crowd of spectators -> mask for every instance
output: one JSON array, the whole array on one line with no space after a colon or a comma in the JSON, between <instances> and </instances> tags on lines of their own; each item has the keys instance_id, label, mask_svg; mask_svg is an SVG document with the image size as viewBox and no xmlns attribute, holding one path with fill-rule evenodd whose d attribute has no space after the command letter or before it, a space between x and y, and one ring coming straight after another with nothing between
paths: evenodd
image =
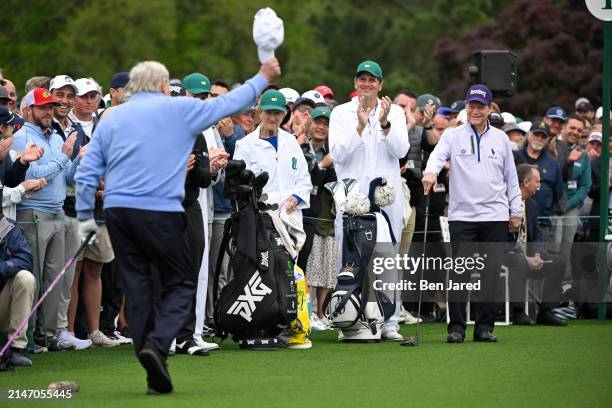
<instances>
[{"instance_id":1,"label":"crowd of spectators","mask_svg":"<svg viewBox=\"0 0 612 408\"><path fill-rule=\"evenodd\" d=\"M75 174L99 123L109 111L129 99L127 72L119 72L109 79L107 93L94 78L73 79L66 74L33 77L26 82L23 96L8 78L0 79L0 180L2 184L2 216L0 222L0 331L13 332L38 298L53 283L66 262L80 246L75 200ZM199 136L186 164L184 208L187 215L194 273L198 289L192 318L187 322L172 351L193 355L204 355L220 346L203 338L214 334L212 279L223 235L223 224L233 210L232 203L223 196L223 167L234 157L245 159L254 170L271 170L272 162L253 160L252 149L270 149L272 157L278 153L279 171L304 170L301 185L289 199L290 208L302 209L306 239L296 263L305 271L313 301L311 324L314 331L332 329L323 308L324 298L335 287L337 243L334 239L333 198L323 185L338 177L329 142L330 126L336 105L362 96L358 91L346 96L336 94L328 84L301 91L269 84L264 102L222 120ZM524 241L557 243L556 250L507 254L516 279L545 279L544 290L552 296L558 293L559 301L542 303L536 320L525 314L521 302L513 303L513 323L566 325L566 319L587 316L568 292L566 284L578 279L572 259L574 241L599 241L600 157L602 153L602 107L596 109L588 99L580 96L573 106L556 106L554 100L541 117L521 118L510 112L502 112L494 102L488 124L504 131L511 143L525 209ZM27 352L78 350L94 347L112 347L130 342L129 317L125 313L127 300L121 290L120 272L113 263L114 253L108 232L104 227L104 179L98 186L95 218L102 227L96 240L61 278L23 332L11 343L12 361L14 365L31 365ZM403 228L397 233L401 253L409 253L412 242L422 242L425 211L422 179L427 159L447 129L468 125L464 100L442 101L432 93L417 94L404 89L394 96L392 114L399 111L410 147L399 163L398 178L405 188L397 196L405 205ZM196 71L182 79L170 80L170 94L174 97L215 98L226 94L234 87L220 79L212 80ZM446 166L440 173L431 199L428 242L442 242L440 218L447 214L448 175L453 169ZM295 139L300 155L298 164L289 162L285 170L281 166L284 138ZM360 81L383 88L382 71L358 70L355 75L356 90ZM445 306L436 293L420 318L425 321L440 319ZM399 323L416 323L416 303L407 302L400 307ZM258 136L248 137L261 127L277 133L264 147L258 146ZM220 286L224 286L231 277L227 261L222 264ZM394 120L389 120L391 128L399 129ZM199 225L204 227L204 236L198 235Z\"/></svg>"}]
</instances>

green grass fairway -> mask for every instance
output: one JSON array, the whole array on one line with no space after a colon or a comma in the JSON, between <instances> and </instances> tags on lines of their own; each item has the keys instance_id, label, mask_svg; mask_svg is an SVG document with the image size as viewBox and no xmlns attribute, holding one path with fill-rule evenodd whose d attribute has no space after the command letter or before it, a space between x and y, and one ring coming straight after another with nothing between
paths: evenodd
<instances>
[{"instance_id":1,"label":"green grass fairway","mask_svg":"<svg viewBox=\"0 0 612 408\"><path fill-rule=\"evenodd\" d=\"M266 407L392 407L396 408L409 407L579 407L583 408L612 407L612 321L572 321L568 327L497 327L495 331L499 338L498 344L472 343L470 330L465 344L446 344L445 324L422 325L421 346L414 348L400 347L398 343L363 344L338 344L335 332L313 333L313 349L269 352L240 351L232 340L225 340L220 351L212 352L210 357L175 356L168 361L176 393L163 396L145 396L145 375L128 345L113 349L97 349L75 352L47 353L33 357L34 366L0 374L1 406L7 406L6 388L45 389L49 382L74 379L82 388L71 401L37 401L8 404L18 407L35 406L122 407ZM402 335L413 336L415 326L402 326Z\"/></svg>"}]
</instances>

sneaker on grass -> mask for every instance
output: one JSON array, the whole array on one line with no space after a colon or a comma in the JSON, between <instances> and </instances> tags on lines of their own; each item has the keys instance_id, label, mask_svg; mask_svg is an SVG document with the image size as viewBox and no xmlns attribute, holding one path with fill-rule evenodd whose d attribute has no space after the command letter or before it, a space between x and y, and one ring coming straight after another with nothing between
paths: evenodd
<instances>
[{"instance_id":1,"label":"sneaker on grass","mask_svg":"<svg viewBox=\"0 0 612 408\"><path fill-rule=\"evenodd\" d=\"M179 354L195 355L200 356L208 356L209 354L208 350L204 349L204 348L197 344L194 338L189 338L191 339L181 341L176 343L176 353Z\"/></svg>"},{"instance_id":2,"label":"sneaker on grass","mask_svg":"<svg viewBox=\"0 0 612 408\"><path fill-rule=\"evenodd\" d=\"M114 347L120 344L118 340L112 340L99 330L95 330L95 331L89 334L88 336L94 346L103 347Z\"/></svg>"},{"instance_id":3,"label":"sneaker on grass","mask_svg":"<svg viewBox=\"0 0 612 408\"><path fill-rule=\"evenodd\" d=\"M70 332L66 330L64 330L59 333L57 337L60 343L70 343L74 344L76 350L81 350L89 348L92 344L91 340L87 339L88 340L82 340L76 337L75 337L74 333Z\"/></svg>"},{"instance_id":4,"label":"sneaker on grass","mask_svg":"<svg viewBox=\"0 0 612 408\"><path fill-rule=\"evenodd\" d=\"M116 329L114 332L114 336L115 338L121 345L126 344L132 344L133 340L132 342L131 333L130 335L129 330L126 326L124 329Z\"/></svg>"},{"instance_id":5,"label":"sneaker on grass","mask_svg":"<svg viewBox=\"0 0 612 408\"><path fill-rule=\"evenodd\" d=\"M25 349L20 349L12 347L8 350L10 350L10 362L15 366L25 366L27 367L32 366L32 361L24 355L25 353Z\"/></svg>"},{"instance_id":6,"label":"sneaker on grass","mask_svg":"<svg viewBox=\"0 0 612 408\"><path fill-rule=\"evenodd\" d=\"M196 345L208 351L213 350L219 349L219 345L217 343L204 341L202 337L194 336L193 338Z\"/></svg>"}]
</instances>

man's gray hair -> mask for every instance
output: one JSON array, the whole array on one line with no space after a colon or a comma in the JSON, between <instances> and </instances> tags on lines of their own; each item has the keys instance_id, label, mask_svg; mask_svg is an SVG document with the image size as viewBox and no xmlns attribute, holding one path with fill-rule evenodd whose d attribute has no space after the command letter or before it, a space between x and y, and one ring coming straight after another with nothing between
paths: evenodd
<instances>
[{"instance_id":1,"label":"man's gray hair","mask_svg":"<svg viewBox=\"0 0 612 408\"><path fill-rule=\"evenodd\" d=\"M132 68L129 74L129 81L126 87L126 92L132 95L141 92L161 92L160 86L163 80L169 81L169 73L166 67L161 63L154 61L145 61L137 64Z\"/></svg>"}]
</instances>

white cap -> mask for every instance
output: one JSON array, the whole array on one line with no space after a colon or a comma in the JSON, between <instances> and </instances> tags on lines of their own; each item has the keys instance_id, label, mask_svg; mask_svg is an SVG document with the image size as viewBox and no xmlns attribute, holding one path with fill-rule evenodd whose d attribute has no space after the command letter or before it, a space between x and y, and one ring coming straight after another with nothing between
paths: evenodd
<instances>
[{"instance_id":1,"label":"white cap","mask_svg":"<svg viewBox=\"0 0 612 408\"><path fill-rule=\"evenodd\" d=\"M80 78L75 81L75 84L78 89L77 96L82 96L88 93L94 91L102 94L100 86L96 82L96 81L90 78Z\"/></svg>"},{"instance_id":2,"label":"white cap","mask_svg":"<svg viewBox=\"0 0 612 408\"><path fill-rule=\"evenodd\" d=\"M463 109L458 113L457 118L457 122L461 122L462 124L466 124L467 122L467 113L465 109Z\"/></svg>"},{"instance_id":3,"label":"white cap","mask_svg":"<svg viewBox=\"0 0 612 408\"><path fill-rule=\"evenodd\" d=\"M512 114L508 112L502 112L501 115L504 120L504 123L507 124L512 123L516 123L516 117Z\"/></svg>"},{"instance_id":4,"label":"white cap","mask_svg":"<svg viewBox=\"0 0 612 408\"><path fill-rule=\"evenodd\" d=\"M253 30L253 38L258 48L258 56L261 63L263 64L269 59L274 57L274 50L283 43L284 37L284 29L283 22L271 8L264 8L259 10L258 10L254 17Z\"/></svg>"},{"instance_id":5,"label":"white cap","mask_svg":"<svg viewBox=\"0 0 612 408\"><path fill-rule=\"evenodd\" d=\"M602 143L602 133L600 132L591 132L588 137L587 142L596 141L600 143Z\"/></svg>"},{"instance_id":6,"label":"white cap","mask_svg":"<svg viewBox=\"0 0 612 408\"><path fill-rule=\"evenodd\" d=\"M50 85L49 90L59 89L65 86L71 86L76 94L78 93L78 88L74 81L70 76L66 75L57 75L50 81Z\"/></svg>"},{"instance_id":7,"label":"white cap","mask_svg":"<svg viewBox=\"0 0 612 408\"><path fill-rule=\"evenodd\" d=\"M595 115L596 119L601 119L603 116L603 108L601 105L596 111ZM612 118L612 110L610 113L610 118Z\"/></svg>"},{"instance_id":8,"label":"white cap","mask_svg":"<svg viewBox=\"0 0 612 408\"><path fill-rule=\"evenodd\" d=\"M516 125L527 134L530 130L532 125L532 122L530 121L523 121L519 123Z\"/></svg>"},{"instance_id":9,"label":"white cap","mask_svg":"<svg viewBox=\"0 0 612 408\"><path fill-rule=\"evenodd\" d=\"M304 92L301 96L302 98L307 99L313 101L315 105L322 104L326 104L326 102L323 96L318 91L314 90Z\"/></svg>"},{"instance_id":10,"label":"white cap","mask_svg":"<svg viewBox=\"0 0 612 408\"><path fill-rule=\"evenodd\" d=\"M295 90L291 88L283 88L278 90L281 92L285 98L287 103L294 103L296 99L300 97L300 94Z\"/></svg>"}]
</instances>

